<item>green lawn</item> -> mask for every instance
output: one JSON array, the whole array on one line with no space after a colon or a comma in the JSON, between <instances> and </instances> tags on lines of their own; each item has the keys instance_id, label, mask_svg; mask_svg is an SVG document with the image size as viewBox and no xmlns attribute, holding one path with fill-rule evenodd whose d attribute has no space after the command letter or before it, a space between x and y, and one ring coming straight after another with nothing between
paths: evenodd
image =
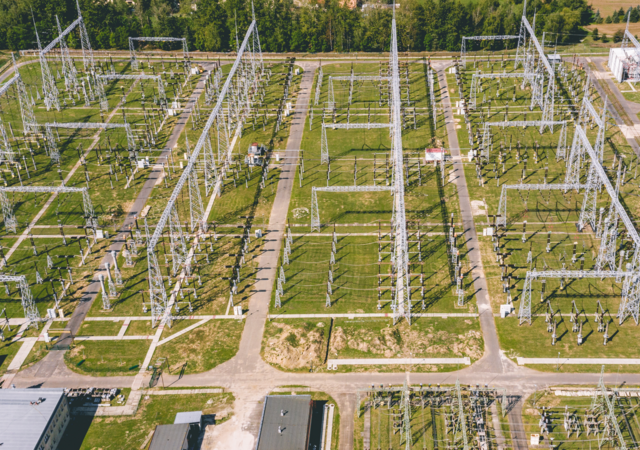
<instances>
[{"instance_id":1,"label":"green lawn","mask_svg":"<svg viewBox=\"0 0 640 450\"><path fill-rule=\"evenodd\" d=\"M149 444L153 431L157 425L172 424L178 412L189 411L201 411L206 415L215 415L215 422L219 425L232 415L234 398L232 394L224 394L172 395L143 397L136 413L133 417L124 416L120 417L91 417L79 415L73 417L71 422L68 426L59 447L68 450L91 450L99 448L106 450L145 448Z\"/></svg>"}]
</instances>

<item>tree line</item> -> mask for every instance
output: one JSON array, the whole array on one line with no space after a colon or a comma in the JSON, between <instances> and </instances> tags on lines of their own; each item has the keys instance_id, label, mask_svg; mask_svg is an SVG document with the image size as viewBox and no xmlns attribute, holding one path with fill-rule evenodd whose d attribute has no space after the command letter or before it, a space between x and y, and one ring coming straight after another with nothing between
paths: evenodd
<instances>
[{"instance_id":1,"label":"tree line","mask_svg":"<svg viewBox=\"0 0 640 450\"><path fill-rule=\"evenodd\" d=\"M237 40L241 41L252 17L251 0L136 0L131 5L122 0L79 0L93 49L128 49L128 37L147 36L186 37L191 50L215 52L235 50ZM372 52L389 51L392 12L390 5L374 4L350 9L345 0L302 0L309 2L301 6L291 0L254 0L253 5L257 21L262 50L268 52L342 52L357 51ZM396 13L399 51L460 51L462 36L518 34L523 7L522 0L400 0ZM20 50L37 48L33 19L36 24L43 47L57 36L56 14L64 28L77 18L76 0L0 0L0 49ZM592 8L585 0L534 0L527 3L527 17L532 24L535 13L535 30L540 37L545 31L547 44L568 44L582 39L586 34L582 27L596 20ZM476 43L477 47L495 50L507 46L512 48L518 43L514 40ZM73 32L68 39L69 48L80 48L79 35ZM170 44L159 44L159 48L170 49Z\"/></svg>"}]
</instances>

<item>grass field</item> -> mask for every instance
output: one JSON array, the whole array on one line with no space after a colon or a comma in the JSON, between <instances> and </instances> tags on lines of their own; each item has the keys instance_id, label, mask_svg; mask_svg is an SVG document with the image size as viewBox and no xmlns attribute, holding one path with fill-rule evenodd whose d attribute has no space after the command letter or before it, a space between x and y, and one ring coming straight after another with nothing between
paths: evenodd
<instances>
[{"instance_id":1,"label":"grass field","mask_svg":"<svg viewBox=\"0 0 640 450\"><path fill-rule=\"evenodd\" d=\"M481 249L494 312L498 312L499 305L507 302L506 287L511 292L517 312L520 305L526 272L535 268L539 270L593 270L600 248L600 240L589 227L579 233L576 228L583 202L583 192L558 190L532 191L505 190L504 185L565 183L565 163L571 149L574 127L568 126L565 139L557 126L552 134L547 129L541 134L537 128L496 127L491 130L491 148L480 173L483 184L470 182L469 189L472 201L486 204L487 216L478 218L477 229L491 225L490 215L500 214L499 204L507 204L507 226L500 234L498 244L503 261L494 252L492 238L481 237ZM532 313L544 315L533 318L533 326L518 327L516 318L497 320L497 327L502 348L511 356L556 357L559 350L562 356L635 357L632 343L637 340L637 329L631 320L619 326L613 319L621 301L621 282L613 279L573 279L561 284L559 279L547 279L542 303L540 282L533 282ZM526 106L530 102L531 92L528 86L523 90L518 80L510 79L506 81L486 80L478 84L477 107L472 114L472 122L482 136L482 121L521 120L538 120L540 115L537 108L530 112ZM633 217L639 212L635 183L637 160L618 128L610 125L605 136L603 165L614 185L618 168L625 176L619 192L621 200ZM567 97L582 99L581 86L584 76L579 70L565 76L558 75L559 90ZM592 319L600 302L610 324L609 341L605 348ZM558 321L558 343L552 347L550 335L545 336L544 313L552 307ZM574 304L582 316L584 342L580 347L569 323L569 315ZM569 118L573 108L564 101L557 101L556 120ZM607 213L609 204L608 195L604 193L597 198L596 210ZM485 72L512 69L482 62L475 67ZM467 164L464 171L468 181L478 177L474 165ZM463 77L465 81L465 97L470 95L471 76L469 70ZM586 131L591 142L596 141L597 127L587 126ZM618 250L625 250L630 257L631 247L623 240ZM601 101L596 95L593 101L597 110L603 106ZM582 173L582 180L586 179L586 169ZM449 83L456 83L449 74ZM623 263L632 262L625 256Z\"/></svg>"},{"instance_id":2,"label":"grass field","mask_svg":"<svg viewBox=\"0 0 640 450\"><path fill-rule=\"evenodd\" d=\"M133 417L92 417L80 415L73 416L60 443L61 448L72 450L90 450L98 448L115 450L125 448L145 448L149 443L154 430L157 425L172 424L178 412L189 411L202 411L203 415L215 417L215 423L220 424L229 418L233 413L233 406L234 398L232 394L214 394L150 396L144 396L136 413Z\"/></svg>"},{"instance_id":3,"label":"grass field","mask_svg":"<svg viewBox=\"0 0 640 450\"><path fill-rule=\"evenodd\" d=\"M404 320L394 326L389 319L360 318L348 319L336 319L324 318L315 320L295 319L273 319L267 323L263 340L262 358L273 366L281 370L297 372L325 372L327 359L389 358L470 357L472 363L483 355L484 345L477 318L464 319L458 318L441 319L431 318L416 318L410 327ZM378 371L397 371L399 367L351 366L339 366L340 371L355 372ZM406 370L421 372L455 370L458 366L413 365Z\"/></svg>"}]
</instances>

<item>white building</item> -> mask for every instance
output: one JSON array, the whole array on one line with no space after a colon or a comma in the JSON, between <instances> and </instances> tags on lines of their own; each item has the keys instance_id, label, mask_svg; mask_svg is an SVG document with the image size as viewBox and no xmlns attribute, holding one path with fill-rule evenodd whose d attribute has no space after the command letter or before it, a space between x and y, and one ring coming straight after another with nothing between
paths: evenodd
<instances>
[{"instance_id":1,"label":"white building","mask_svg":"<svg viewBox=\"0 0 640 450\"><path fill-rule=\"evenodd\" d=\"M0 441L2 448L28 450L56 450L63 434L70 420L70 414L67 398L62 389L0 389Z\"/></svg>"},{"instance_id":2,"label":"white building","mask_svg":"<svg viewBox=\"0 0 640 450\"><path fill-rule=\"evenodd\" d=\"M640 58L633 47L628 47L624 48L614 48L610 49L608 65L613 74L614 78L620 83L627 80L634 81L640 81L638 77L640 66Z\"/></svg>"}]
</instances>

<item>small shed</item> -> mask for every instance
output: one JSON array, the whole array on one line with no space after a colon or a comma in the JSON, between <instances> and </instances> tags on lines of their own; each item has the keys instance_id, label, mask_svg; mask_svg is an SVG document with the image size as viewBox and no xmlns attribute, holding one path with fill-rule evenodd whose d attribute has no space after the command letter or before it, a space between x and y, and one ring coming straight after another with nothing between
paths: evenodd
<instances>
[{"instance_id":1,"label":"small shed","mask_svg":"<svg viewBox=\"0 0 640 450\"><path fill-rule=\"evenodd\" d=\"M199 432L202 428L202 411L193 411L189 412L181 412L177 413L173 424L189 424L192 428L194 432Z\"/></svg>"},{"instance_id":2,"label":"small shed","mask_svg":"<svg viewBox=\"0 0 640 450\"><path fill-rule=\"evenodd\" d=\"M158 425L155 430L149 449L150 450L188 450L191 436L189 424L183 423L185 424Z\"/></svg>"},{"instance_id":3,"label":"small shed","mask_svg":"<svg viewBox=\"0 0 640 450\"><path fill-rule=\"evenodd\" d=\"M433 162L440 161L444 159L445 151L443 148L426 148L425 151L425 160L428 164L428 162Z\"/></svg>"}]
</instances>

